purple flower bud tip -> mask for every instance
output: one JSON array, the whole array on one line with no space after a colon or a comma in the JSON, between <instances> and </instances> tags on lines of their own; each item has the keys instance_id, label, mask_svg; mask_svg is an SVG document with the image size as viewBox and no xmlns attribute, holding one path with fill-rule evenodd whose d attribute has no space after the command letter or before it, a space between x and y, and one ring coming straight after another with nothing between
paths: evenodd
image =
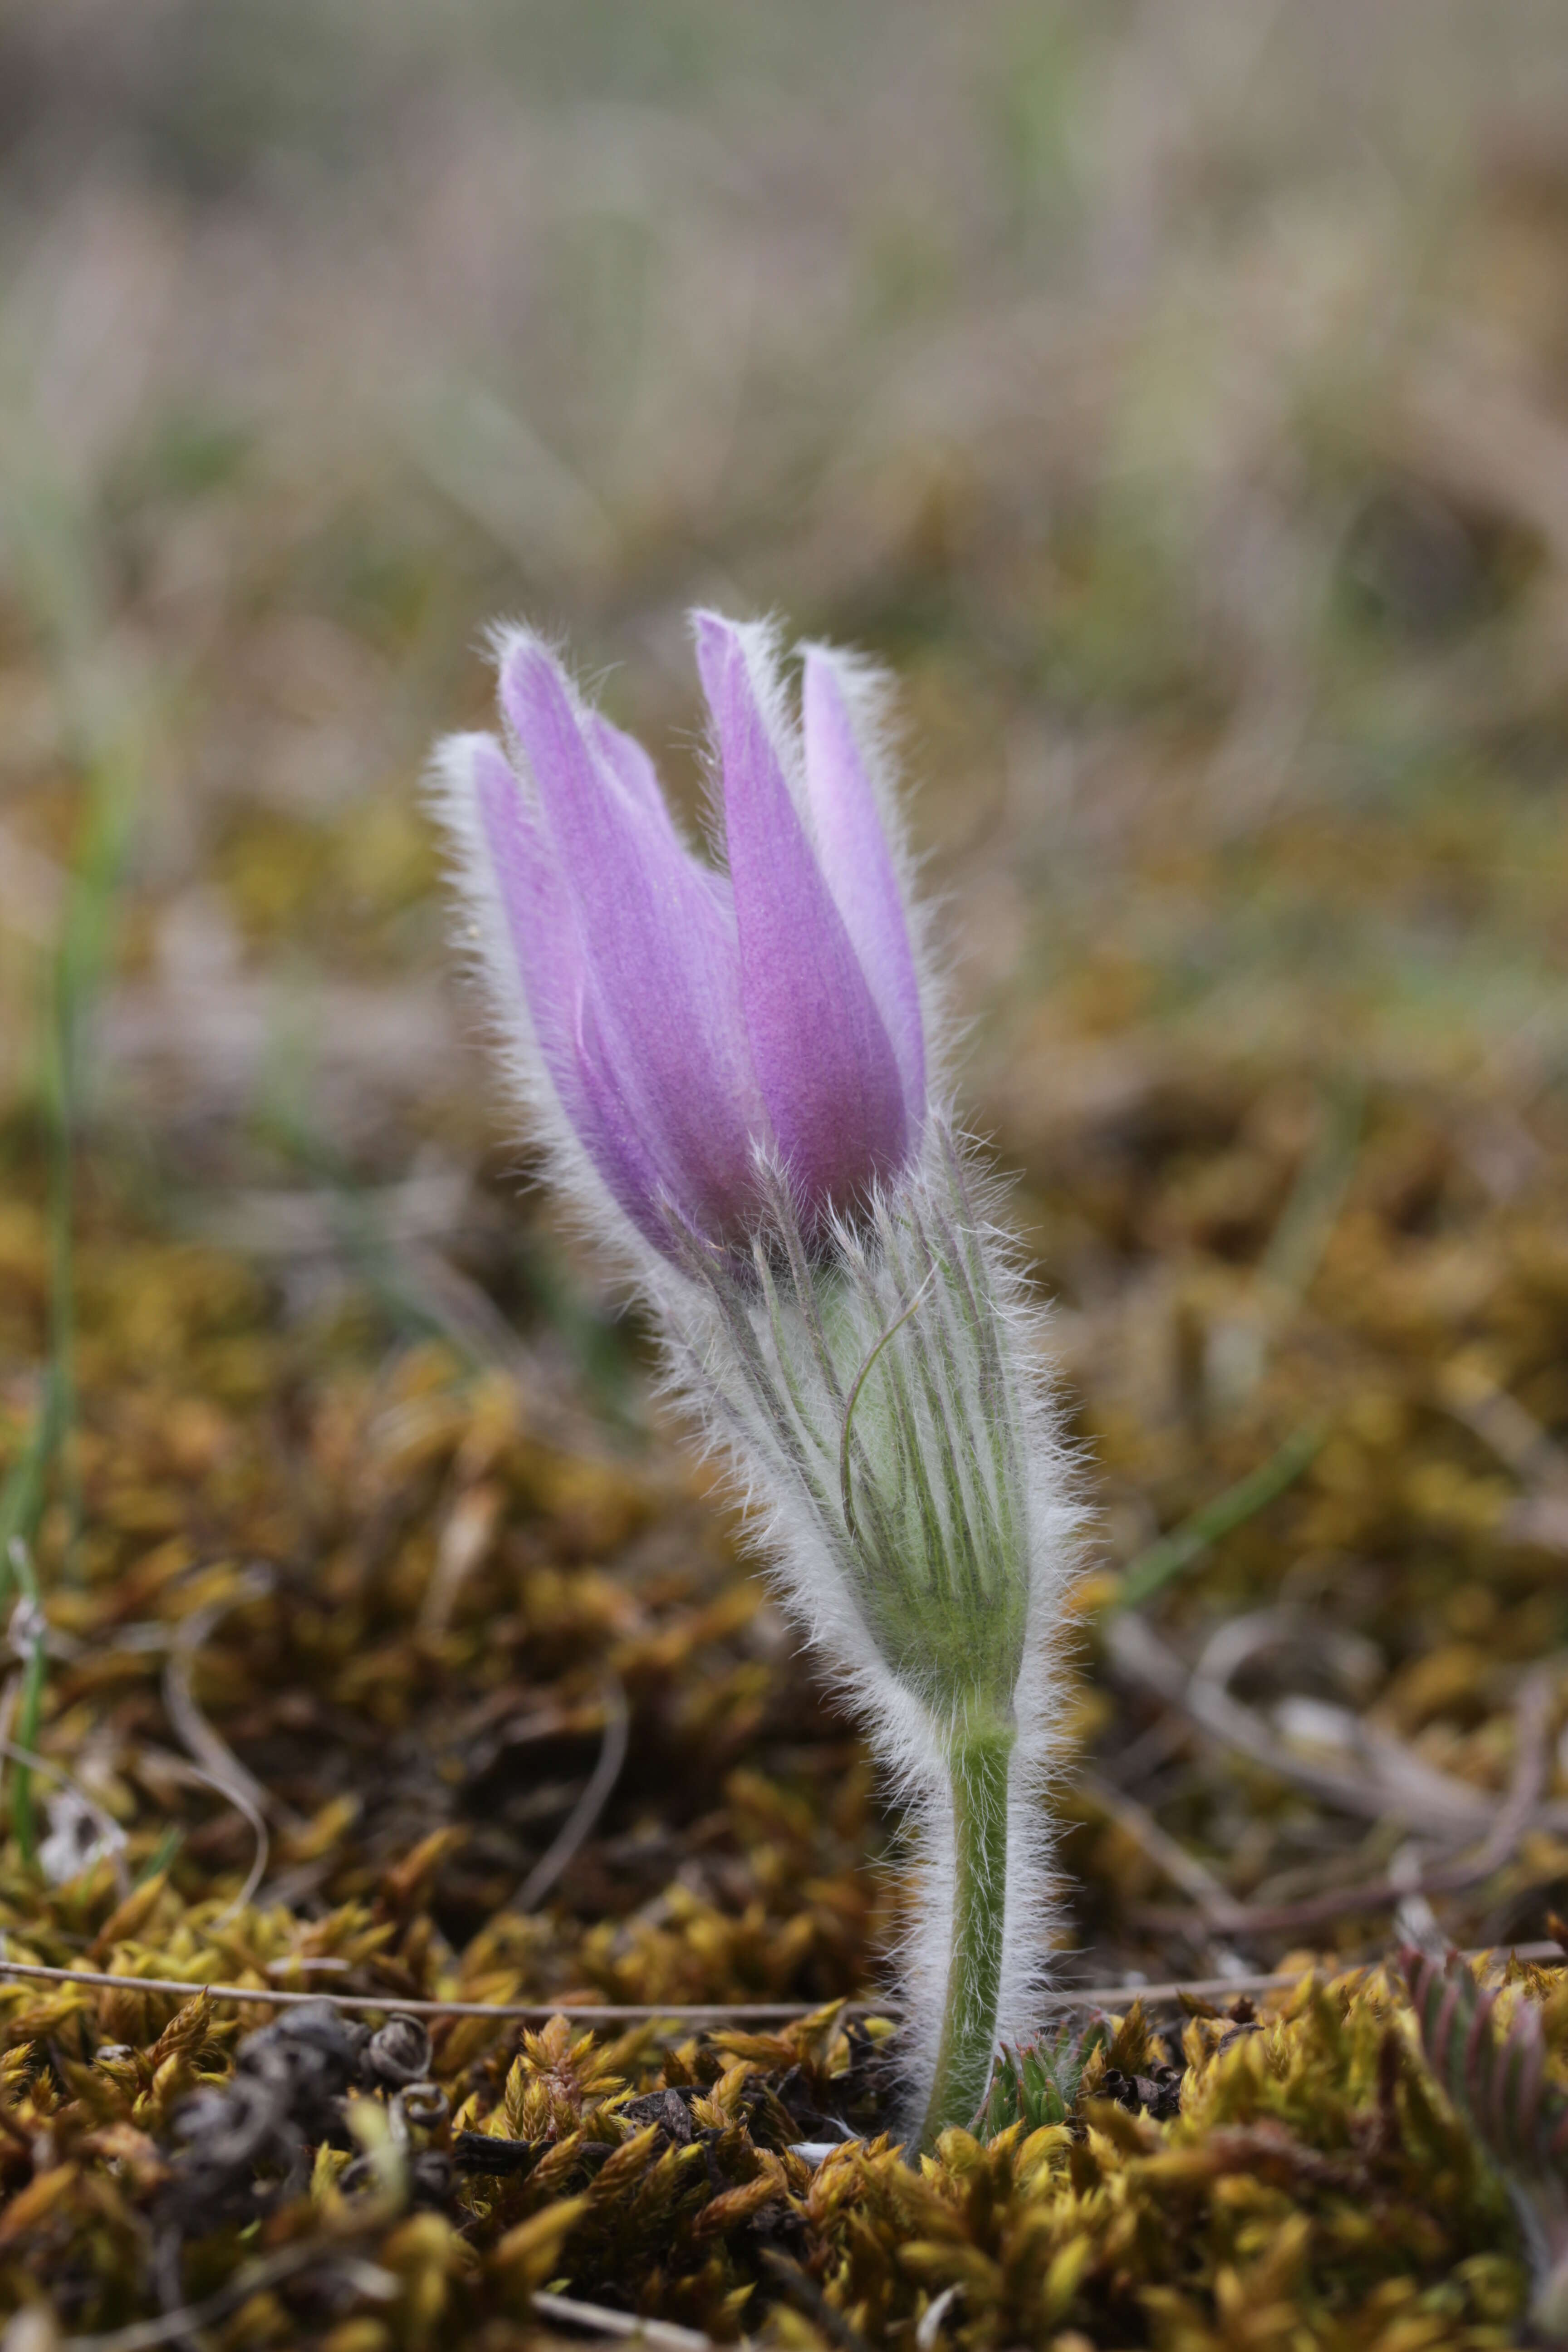
<instances>
[{"instance_id":1,"label":"purple flower bud tip","mask_svg":"<svg viewBox=\"0 0 1568 2352\"><path fill-rule=\"evenodd\" d=\"M670 1216L715 1244L742 1241L760 1213L759 1158L774 1153L785 1168L807 1231L856 1206L915 1156L927 1113L921 996L899 877L876 798L858 670L844 657L816 646L805 654L802 731L786 713L770 632L698 614L694 631L719 759L726 875L700 862L677 833L646 752L584 703L554 654L527 632L500 639L500 696L508 749L486 735L452 739L444 751L448 815L468 856L468 882L493 912L490 968L532 1076L542 1078L602 1183L647 1242L673 1255Z\"/></svg>"}]
</instances>

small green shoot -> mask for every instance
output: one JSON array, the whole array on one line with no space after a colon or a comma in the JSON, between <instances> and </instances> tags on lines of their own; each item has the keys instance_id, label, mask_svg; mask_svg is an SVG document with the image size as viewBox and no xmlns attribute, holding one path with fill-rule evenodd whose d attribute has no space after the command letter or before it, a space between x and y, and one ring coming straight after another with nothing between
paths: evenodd
<instances>
[{"instance_id":1,"label":"small green shoot","mask_svg":"<svg viewBox=\"0 0 1568 2352\"><path fill-rule=\"evenodd\" d=\"M1004 2045L998 2058L990 2088L976 2124L976 2136L986 2143L1015 2124L1022 2123L1027 2132L1067 2122L1076 2102L1083 2074L1095 2050L1107 2044L1108 2030L1103 2020L1095 2020L1087 2028L1059 2027L1053 2042L1041 2040L1014 2051Z\"/></svg>"}]
</instances>

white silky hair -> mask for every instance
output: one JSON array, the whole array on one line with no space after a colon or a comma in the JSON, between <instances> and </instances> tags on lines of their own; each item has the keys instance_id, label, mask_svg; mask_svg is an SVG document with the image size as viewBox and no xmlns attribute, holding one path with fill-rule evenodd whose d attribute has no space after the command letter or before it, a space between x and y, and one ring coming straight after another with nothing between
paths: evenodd
<instances>
[{"instance_id":1,"label":"white silky hair","mask_svg":"<svg viewBox=\"0 0 1568 2352\"><path fill-rule=\"evenodd\" d=\"M922 1664L910 1654L892 1664L872 1624L862 1530L845 1522L844 1492L874 1495L900 1459L899 1424L931 1454L935 1517L971 1556L988 1549L954 1515L1011 1528L1006 1559L991 1541L990 1566L1007 1584L992 1597L1017 1630L1010 1689L984 1693L984 1703L1009 1707L1017 1730L1008 1769L1007 1871L996 2042L1018 2043L1037 2032L1055 1912L1050 1792L1058 1759L1067 1639L1065 1605L1081 1518L1073 1458L1061 1435L1047 1374L1045 1317L973 1146L933 1107L915 1160L848 1218L806 1238L795 1216L785 1172L759 1147L758 1188L767 1204L751 1255L704 1250L671 1213L679 1271L629 1223L572 1126L544 1064L519 974L476 794L476 736L452 736L437 749L428 801L445 836L457 950L476 982L490 1036L547 1177L652 1314L663 1343L667 1388L728 1471L777 1591L819 1661L865 1723L889 1791L913 1830L915 1895L894 1961L907 2021L899 2042L911 2121L932 2081L948 1988L956 1885L951 1754L964 1706L962 1636L987 1640L986 1613L971 1601ZM948 1036L929 919L912 891L913 868L893 787L887 683L868 664L829 651L879 806L909 915L931 1060L945 1061ZM779 683L776 630L755 623L744 632L747 661L804 821L799 740ZM536 788L513 739L507 751L527 800ZM496 631L497 659L532 632ZM945 1410L929 1395L933 1360ZM910 1594L884 1595L896 1614Z\"/></svg>"},{"instance_id":2,"label":"white silky hair","mask_svg":"<svg viewBox=\"0 0 1568 2352\"><path fill-rule=\"evenodd\" d=\"M1081 1517L1074 1460L1060 1433L1047 1370L1044 1318L970 1147L933 1113L919 1162L803 1256L814 1297L803 1297L786 1272L710 1258L689 1283L659 1275L671 1385L727 1463L784 1604L839 1690L866 1724L890 1796L906 1812L914 1833L914 1895L896 1961L907 2021L900 2042L911 2122L931 2087L948 1991L956 1879L952 1781L973 1711L1011 1717L1017 1731L1008 1769L1006 1889L996 2041L1017 2044L1037 2031L1055 1917L1050 1791L1058 1759L1067 1587L1075 1568ZM943 1352L950 1358L946 1412L914 1412L928 1475L955 1495L995 1496L999 1457L1011 1479L1009 1557L994 1564L1012 1588L936 1612L935 1638L922 1644L880 1637L852 1564L857 1543L841 1504L845 1407L858 1374L873 1357L852 1416L868 1474L898 1450L888 1435L892 1405L876 1388L919 1390L915 1351ZM924 1264L907 1248L895 1265L886 1236L912 1223L955 1241L985 1286L980 1305L1003 1362L959 1361L973 1294L939 1243ZM1014 1619L1016 1646L988 1689L972 1670L984 1648L989 1616ZM921 1605L919 1570L884 1593L895 1625ZM788 1216L787 1192L773 1171L770 1238ZM818 1361L824 1297L832 1298L828 1373ZM997 1449L994 1423L1004 1415L1011 1445Z\"/></svg>"}]
</instances>

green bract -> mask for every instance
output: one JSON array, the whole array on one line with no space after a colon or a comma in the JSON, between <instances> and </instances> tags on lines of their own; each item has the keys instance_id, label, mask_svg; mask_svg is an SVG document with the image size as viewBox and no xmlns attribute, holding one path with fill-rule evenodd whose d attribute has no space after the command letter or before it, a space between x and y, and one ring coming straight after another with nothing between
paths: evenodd
<instances>
[{"instance_id":1,"label":"green bract","mask_svg":"<svg viewBox=\"0 0 1568 2352\"><path fill-rule=\"evenodd\" d=\"M678 1244L689 1291L666 1303L679 1338L682 1384L703 1402L763 1501L781 1583L824 1656L863 1703L924 1824L931 1904L908 1957L915 2019L929 2021L919 2066L930 2137L952 2123L970 2124L985 2095L999 2032L1027 2032L1044 1940L1045 1853L1039 1777L1049 1745L1059 1591L1069 1527L1060 1454L1028 1345L1026 1303L1003 1239L984 1211L973 1173L946 1123L933 1117L919 1168L873 1196L859 1217L808 1238L782 1171L765 1175L763 1210L745 1252Z\"/></svg>"}]
</instances>

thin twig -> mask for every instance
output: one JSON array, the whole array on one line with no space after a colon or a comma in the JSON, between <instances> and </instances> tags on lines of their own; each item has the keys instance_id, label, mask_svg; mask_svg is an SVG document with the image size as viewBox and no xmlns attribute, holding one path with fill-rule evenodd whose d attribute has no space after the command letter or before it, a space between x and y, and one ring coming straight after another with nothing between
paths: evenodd
<instances>
[{"instance_id":1,"label":"thin twig","mask_svg":"<svg viewBox=\"0 0 1568 2352\"><path fill-rule=\"evenodd\" d=\"M1217 1876L1162 1827L1149 1810L1092 1772L1079 1775L1077 1790L1127 1836L1153 1862L1163 1876L1188 1895L1212 1927L1223 1927L1235 1908L1234 1898Z\"/></svg>"},{"instance_id":2,"label":"thin twig","mask_svg":"<svg viewBox=\"0 0 1568 2352\"><path fill-rule=\"evenodd\" d=\"M359 2291L384 2298L396 2288L392 2275L361 2260L346 2263L340 2250L318 2243L289 2246L268 2257L245 2265L224 2285L202 2301L106 2332L66 2336L59 2352L152 2352L179 2336L217 2322L257 2294L329 2260L352 2268Z\"/></svg>"},{"instance_id":3,"label":"thin twig","mask_svg":"<svg viewBox=\"0 0 1568 2352\"><path fill-rule=\"evenodd\" d=\"M440 2017L468 2016L547 2021L559 2013L586 2024L668 2021L673 2023L784 2022L816 2014L826 2004L800 2002L666 2004L580 2004L572 1995L526 2002L503 2003L408 1998L396 1993L340 1994L72 1969L0 1958L0 1974L127 1991L171 1994L187 2000L204 1992L209 2000L275 2007L324 2001L345 2011ZM856 2015L896 2014L888 2004L864 2000L845 2005Z\"/></svg>"},{"instance_id":4,"label":"thin twig","mask_svg":"<svg viewBox=\"0 0 1568 2352\"><path fill-rule=\"evenodd\" d=\"M499 2003L406 1998L396 1994L337 1994L73 1969L0 1957L0 1976L125 1991L164 1994L268 2007L323 2002L350 2013L488 2017L499 2020L549 2020L557 2015L586 2025L660 2022L718 2025L766 2021L785 2022L818 2015L827 2004L801 2002L679 2004L581 2004L570 1996L531 2002ZM1112 1984L1065 1985L1043 1994L1038 2004L1043 2013L1088 2006L1111 2008L1134 2001L1173 2003L1185 1996L1205 1998L1292 1988L1312 1971L1294 1971L1145 1984L1132 1979ZM1462 1955L1468 1960L1482 1960L1505 1948L1521 1961L1563 1961L1563 1948L1554 1939L1512 1946L1475 1948ZM860 2000L838 2004L844 2017L898 2017L900 2003ZM1333 1970L1341 1976L1367 1972L1384 1964L1378 1958Z\"/></svg>"},{"instance_id":5,"label":"thin twig","mask_svg":"<svg viewBox=\"0 0 1568 2352\"><path fill-rule=\"evenodd\" d=\"M270 1855L270 1837L263 1813L250 1793L248 1774L239 1782L230 1782L194 1762L144 1746L142 1756L154 1763L160 1771L212 1790L243 1817L253 1834L255 1844L252 1863L240 1889L218 1915L206 1923L206 1932L216 1933L248 1906L265 1877Z\"/></svg>"},{"instance_id":6,"label":"thin twig","mask_svg":"<svg viewBox=\"0 0 1568 2352\"><path fill-rule=\"evenodd\" d=\"M1542 1665L1525 1676L1515 1705L1516 1756L1510 1785L1486 1841L1470 1862L1460 1861L1426 1878L1425 1887L1450 1893L1486 1879L1510 1859L1543 1791L1550 1768L1550 1737L1556 1680L1551 1669Z\"/></svg>"},{"instance_id":7,"label":"thin twig","mask_svg":"<svg viewBox=\"0 0 1568 2352\"><path fill-rule=\"evenodd\" d=\"M1517 1753L1510 1786L1481 1846L1473 1854L1417 1874L1392 1872L1372 1881L1332 1889L1284 1905L1254 1906L1226 1897L1218 1906L1199 1897L1199 1914L1207 1927L1236 1935L1281 1933L1319 1925L1355 1912L1394 1906L1412 1895L1454 1894L1482 1883L1509 1863L1541 1795L1548 1770L1554 1682L1551 1670L1542 1666L1525 1677L1516 1706ZM1147 1923L1165 1933L1194 1924L1179 1913L1151 1906L1141 1915Z\"/></svg>"},{"instance_id":8,"label":"thin twig","mask_svg":"<svg viewBox=\"0 0 1568 2352\"><path fill-rule=\"evenodd\" d=\"M559 1879L593 1831L616 1786L626 1755L629 1737L629 1714L625 1693L618 1682L609 1683L605 1693L605 1718L601 1749L592 1775L550 1847L534 1865L509 1907L526 1913L534 1909Z\"/></svg>"},{"instance_id":9,"label":"thin twig","mask_svg":"<svg viewBox=\"0 0 1568 2352\"><path fill-rule=\"evenodd\" d=\"M1131 1980L1114 1985L1068 1987L1047 1992L1038 2004L1044 2012L1083 2008L1118 2009L1133 2003L1172 2005L1187 1999L1215 2000L1296 1988L1319 1970L1310 1969L1144 1984ZM1461 1955L1468 1961L1484 1961L1503 1948L1521 1961L1563 1961L1563 1949L1553 1939L1513 1946L1476 1948ZM1342 1967L1327 1961L1321 1971L1331 1979L1370 1974L1385 1964L1380 1958Z\"/></svg>"},{"instance_id":10,"label":"thin twig","mask_svg":"<svg viewBox=\"0 0 1568 2352\"><path fill-rule=\"evenodd\" d=\"M1437 1381L1437 1400L1451 1415L1471 1430L1523 1486L1552 1488L1560 1493L1568 1487L1568 1455L1549 1431L1515 1397L1463 1359L1445 1370Z\"/></svg>"},{"instance_id":11,"label":"thin twig","mask_svg":"<svg viewBox=\"0 0 1568 2352\"><path fill-rule=\"evenodd\" d=\"M183 1745L210 1780L250 1816L260 1814L276 1801L221 1738L195 1701L192 1679L196 1654L218 1622L235 1608L270 1593L274 1580L269 1570L258 1567L247 1570L226 1596L180 1622L173 1632L163 1680L163 1698L168 1717Z\"/></svg>"},{"instance_id":12,"label":"thin twig","mask_svg":"<svg viewBox=\"0 0 1568 2352\"><path fill-rule=\"evenodd\" d=\"M1376 1679L1382 1660L1373 1644L1297 1604L1276 1603L1223 1619L1203 1644L1194 1672L1201 1681L1229 1690L1242 1668L1256 1658L1282 1646L1310 1647L1338 1681L1355 1690Z\"/></svg>"},{"instance_id":13,"label":"thin twig","mask_svg":"<svg viewBox=\"0 0 1568 2352\"><path fill-rule=\"evenodd\" d=\"M1121 1611L1110 1617L1106 1630L1111 1665L1120 1675L1152 1691L1224 1746L1242 1753L1287 1783L1352 1814L1373 1819L1398 1818L1415 1829L1451 1840L1488 1832L1494 1811L1482 1793L1409 1759L1397 1775L1363 1765L1358 1769L1341 1769L1299 1756L1276 1737L1255 1710L1232 1697L1219 1684L1197 1676L1137 1612Z\"/></svg>"},{"instance_id":14,"label":"thin twig","mask_svg":"<svg viewBox=\"0 0 1568 2352\"><path fill-rule=\"evenodd\" d=\"M598 2334L661 2347L661 2352L717 2352L712 2339L704 2334L673 2323L649 2319L557 2294L536 2289L529 2300L535 2314Z\"/></svg>"}]
</instances>

